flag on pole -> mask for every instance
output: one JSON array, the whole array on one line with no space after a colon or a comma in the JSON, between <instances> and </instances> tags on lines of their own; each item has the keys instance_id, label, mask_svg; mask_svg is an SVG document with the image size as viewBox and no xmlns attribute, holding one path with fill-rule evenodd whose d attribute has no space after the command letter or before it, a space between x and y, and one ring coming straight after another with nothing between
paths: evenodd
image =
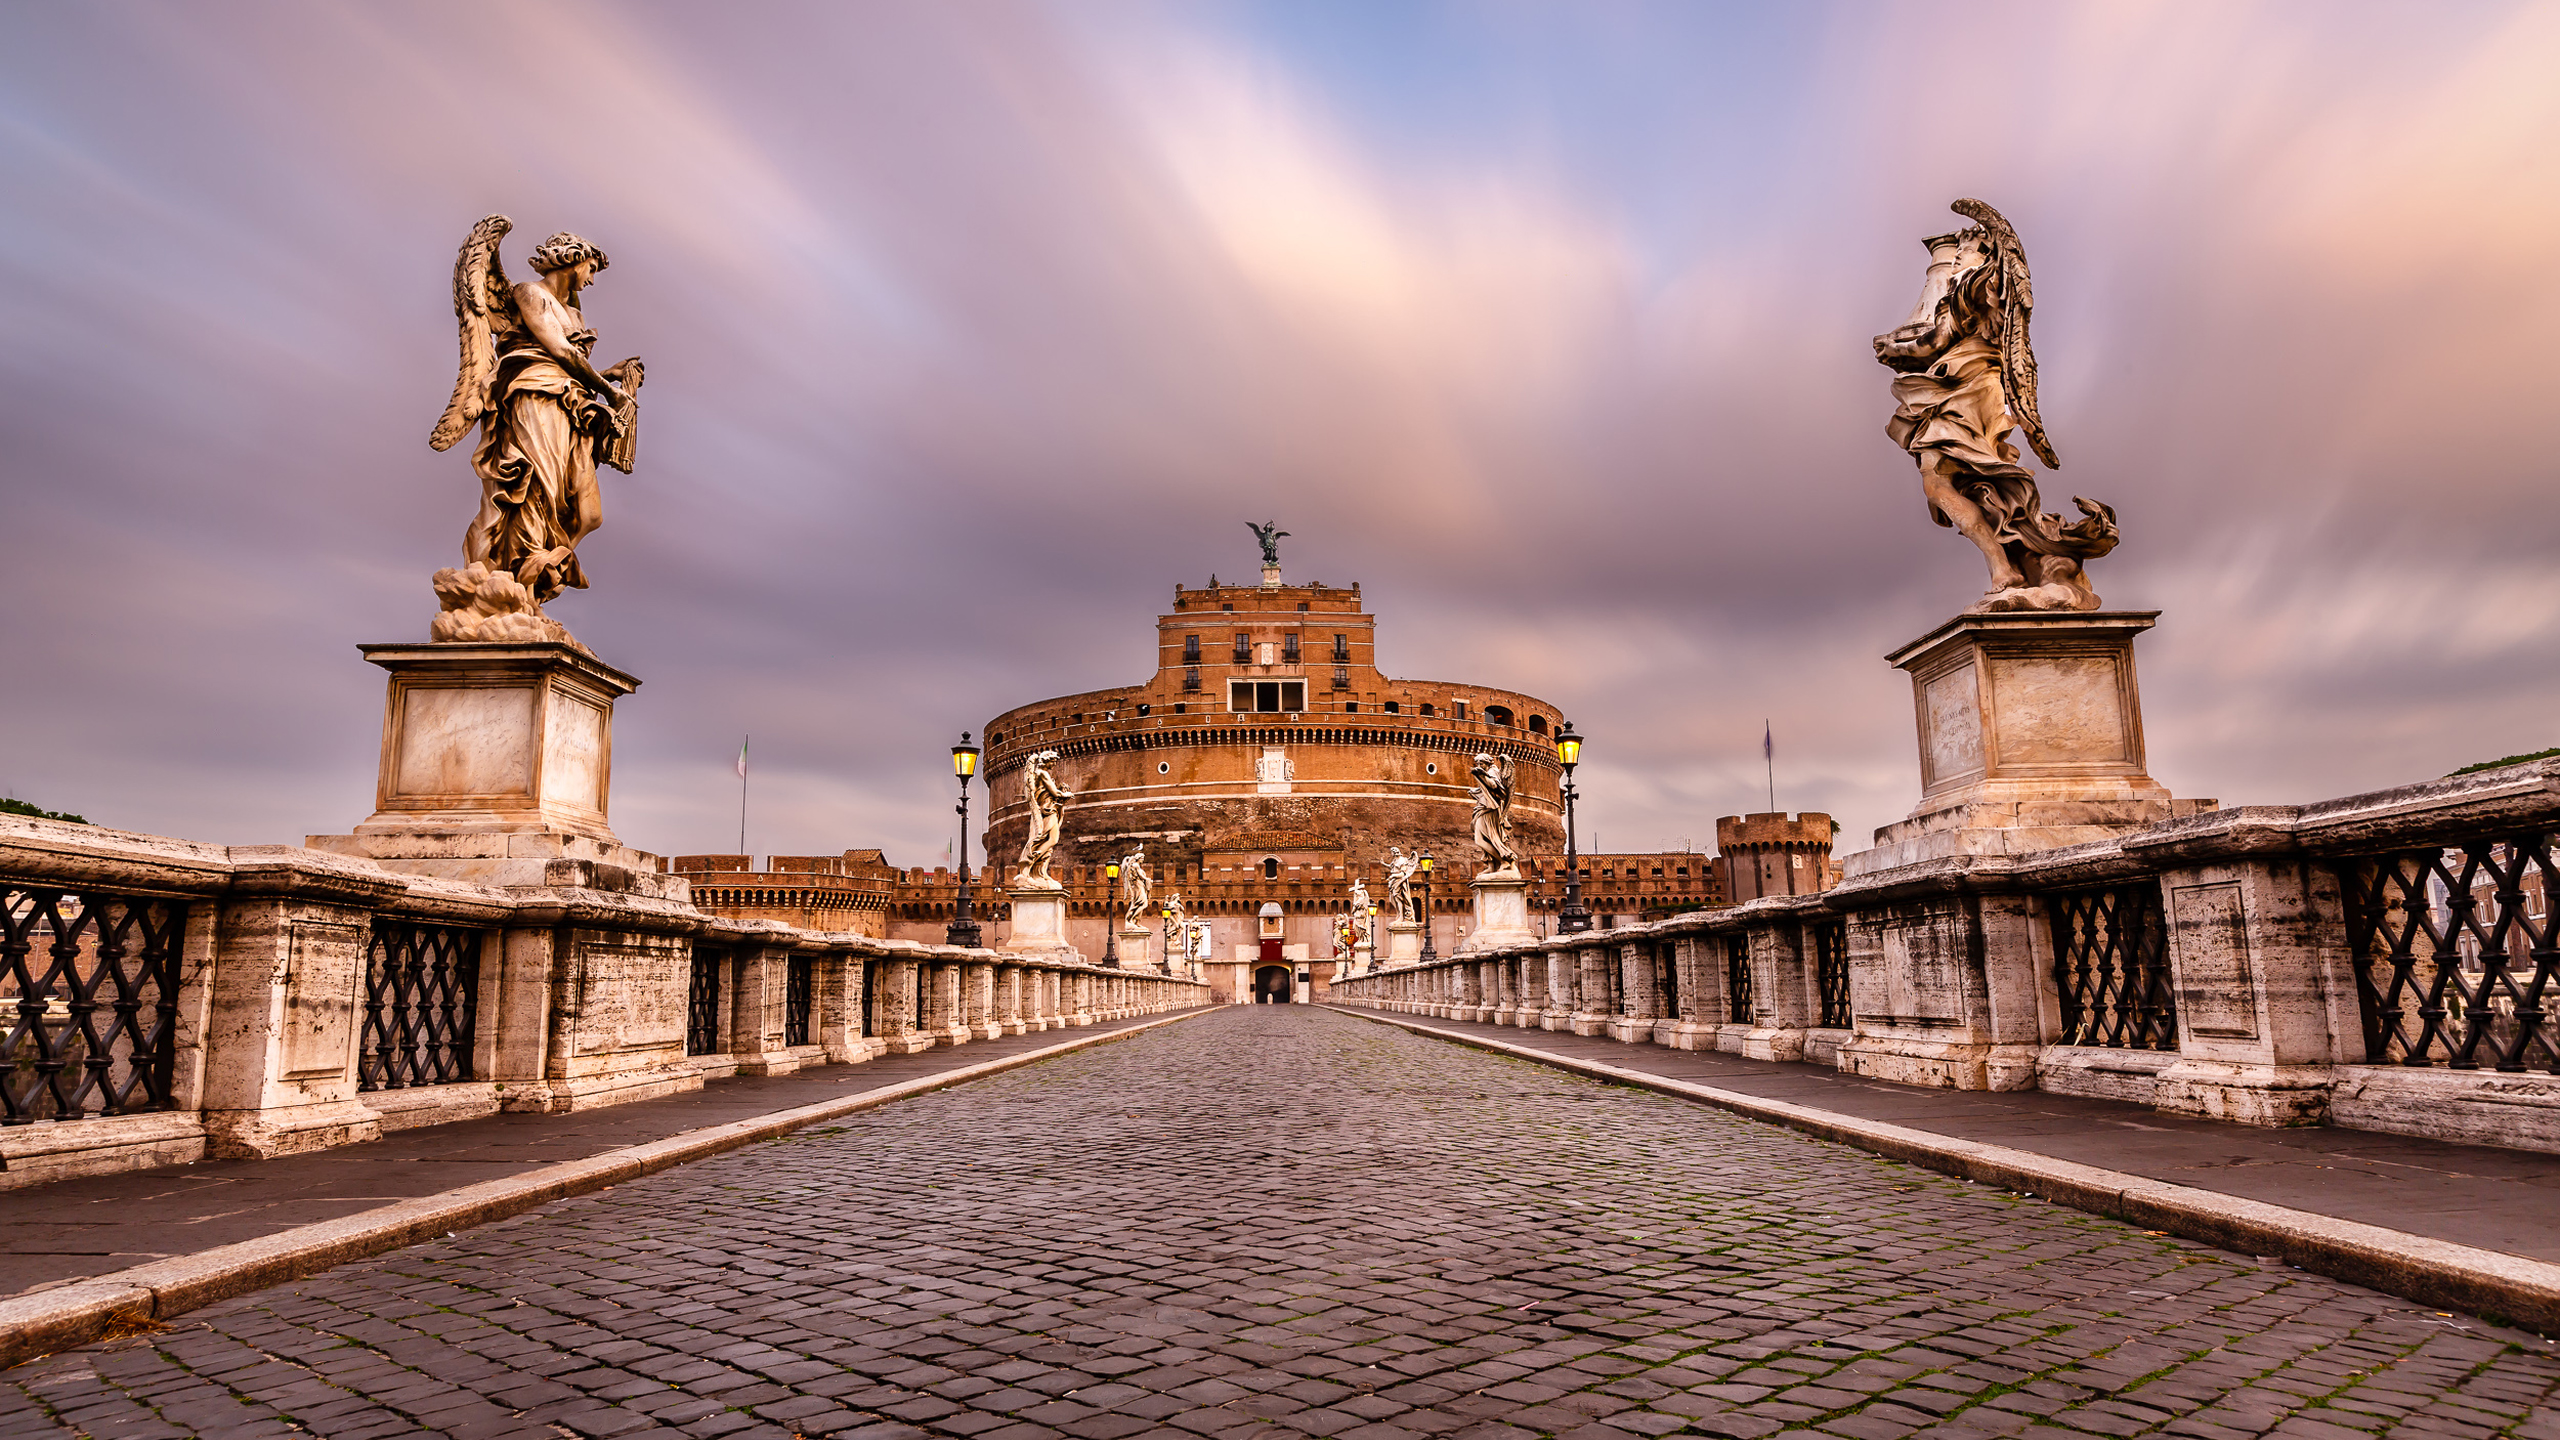
<instances>
[{"instance_id":1,"label":"flag on pole","mask_svg":"<svg viewBox=\"0 0 2560 1440\"><path fill-rule=\"evenodd\" d=\"M1769 721L1764 719L1764 760L1774 760L1774 748L1773 731ZM744 763L742 755L741 766Z\"/></svg>"},{"instance_id":2,"label":"flag on pole","mask_svg":"<svg viewBox=\"0 0 2560 1440\"><path fill-rule=\"evenodd\" d=\"M748 776L748 742L742 738L742 746L736 761L735 767L737 775L743 780Z\"/></svg>"}]
</instances>

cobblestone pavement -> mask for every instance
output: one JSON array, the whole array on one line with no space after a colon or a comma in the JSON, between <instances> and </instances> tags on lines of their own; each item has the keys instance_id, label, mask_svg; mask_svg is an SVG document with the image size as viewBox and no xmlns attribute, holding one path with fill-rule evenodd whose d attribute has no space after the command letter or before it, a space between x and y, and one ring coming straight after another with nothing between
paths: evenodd
<instances>
[{"instance_id":1,"label":"cobblestone pavement","mask_svg":"<svg viewBox=\"0 0 2560 1440\"><path fill-rule=\"evenodd\" d=\"M1926 1172L1714 1111L1302 1007L1239 1008L934 1095L195 1312L168 1328L0 1371L0 1435L652 1436L1271 1437L1531 1436L2013 1436L2560 1437L2560 1356L2538 1338Z\"/></svg>"}]
</instances>

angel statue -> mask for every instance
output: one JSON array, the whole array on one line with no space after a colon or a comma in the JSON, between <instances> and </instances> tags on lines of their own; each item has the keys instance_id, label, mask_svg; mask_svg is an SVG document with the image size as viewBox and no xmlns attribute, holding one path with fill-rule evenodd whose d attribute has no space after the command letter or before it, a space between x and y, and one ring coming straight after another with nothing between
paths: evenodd
<instances>
[{"instance_id":1,"label":"angel statue","mask_svg":"<svg viewBox=\"0 0 2560 1440\"><path fill-rule=\"evenodd\" d=\"M1386 867L1386 878L1389 912L1396 917L1395 923L1415 922L1414 907L1410 889L1412 878L1418 871L1418 858L1404 855L1399 847L1391 847Z\"/></svg>"},{"instance_id":2,"label":"angel statue","mask_svg":"<svg viewBox=\"0 0 2560 1440\"><path fill-rule=\"evenodd\" d=\"M1262 564L1267 568L1277 568L1280 563L1276 548L1276 539L1289 537L1290 533L1278 530L1277 521L1257 525L1248 521L1248 527L1256 536L1262 552Z\"/></svg>"},{"instance_id":3,"label":"angel statue","mask_svg":"<svg viewBox=\"0 0 2560 1440\"><path fill-rule=\"evenodd\" d=\"M1333 956L1338 961L1347 960L1352 955L1356 938L1356 931L1349 912L1338 912L1330 918L1330 927L1333 940Z\"/></svg>"},{"instance_id":4,"label":"angel statue","mask_svg":"<svg viewBox=\"0 0 2560 1440\"><path fill-rule=\"evenodd\" d=\"M1367 916L1371 908L1371 900L1365 884L1365 877L1354 877L1350 891L1350 910L1355 919L1361 919Z\"/></svg>"},{"instance_id":5,"label":"angel statue","mask_svg":"<svg viewBox=\"0 0 2560 1440\"><path fill-rule=\"evenodd\" d=\"M1481 752L1474 757L1470 772L1475 780L1473 823L1473 840L1484 862L1484 873L1489 876L1518 876L1518 857L1511 838L1515 772L1515 763L1510 757Z\"/></svg>"},{"instance_id":6,"label":"angel statue","mask_svg":"<svg viewBox=\"0 0 2560 1440\"><path fill-rule=\"evenodd\" d=\"M1179 958L1187 962L1191 957L1191 941L1189 924L1180 893L1176 892L1169 896L1166 909L1170 934L1178 939L1180 947Z\"/></svg>"},{"instance_id":7,"label":"angel statue","mask_svg":"<svg viewBox=\"0 0 2560 1440\"><path fill-rule=\"evenodd\" d=\"M1933 520L1956 529L1981 550L1990 567L1991 589L1972 611L2095 610L2101 602L2083 574L2082 561L2109 553L2119 541L2114 511L2103 503L2075 496L2084 518L2066 526L2059 516L2042 512L2037 483L2007 436L2018 428L2048 469L2060 465L2038 414L2029 324L2033 300L2026 258L2016 233L1998 212L1980 200L1960 199L1950 207L1975 225L1927 240L1930 259L1921 296L1909 320L1872 341L1879 361L1896 372L1891 389L1897 404L1886 433L1915 459Z\"/></svg>"},{"instance_id":8,"label":"angel statue","mask_svg":"<svg viewBox=\"0 0 2560 1440\"><path fill-rule=\"evenodd\" d=\"M1145 928L1145 916L1149 907L1151 892L1151 877L1145 866L1145 847L1142 843L1121 861L1121 873L1126 905L1124 929L1141 930Z\"/></svg>"},{"instance_id":9,"label":"angel statue","mask_svg":"<svg viewBox=\"0 0 2560 1440\"><path fill-rule=\"evenodd\" d=\"M454 271L454 304L460 327L461 368L449 404L429 437L432 449L446 451L478 423L481 432L471 460L484 488L480 508L465 532L464 567L439 571L432 581L442 608L430 631L433 641L575 641L539 608L563 589L588 586L575 549L601 523L597 463L631 472L636 454L636 396L645 372L637 356L599 372L589 358L596 339L581 310L580 294L609 264L602 249L568 231L549 236L529 257L539 279L510 285L498 249L513 223L503 214L480 220L463 244Z\"/></svg>"},{"instance_id":10,"label":"angel statue","mask_svg":"<svg viewBox=\"0 0 2560 1440\"><path fill-rule=\"evenodd\" d=\"M1048 867L1062 835L1064 803L1076 797L1062 787L1046 766L1060 755L1053 749L1037 752L1024 760L1022 784L1024 800L1029 809L1029 826L1020 855L1021 870L1013 884L1024 889L1063 889L1063 884L1048 873Z\"/></svg>"}]
</instances>

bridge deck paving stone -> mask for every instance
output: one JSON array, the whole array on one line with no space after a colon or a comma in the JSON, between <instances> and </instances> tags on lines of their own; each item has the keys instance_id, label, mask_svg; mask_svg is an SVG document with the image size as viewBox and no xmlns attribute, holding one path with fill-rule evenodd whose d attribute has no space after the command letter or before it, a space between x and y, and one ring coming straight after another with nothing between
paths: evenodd
<instances>
[{"instance_id":1,"label":"bridge deck paving stone","mask_svg":"<svg viewBox=\"0 0 2560 1440\"><path fill-rule=\"evenodd\" d=\"M1807 1440L2106 1435L2377 1437L2548 1435L2560 1360L2537 1338L1930 1173L1720 1113L1304 1008L1235 1010L877 1111L194 1312L170 1328L0 1371L0 1433L506 1434L508 1425L597 1437L847 1435L1279 1437L1801 1435Z\"/></svg>"}]
</instances>

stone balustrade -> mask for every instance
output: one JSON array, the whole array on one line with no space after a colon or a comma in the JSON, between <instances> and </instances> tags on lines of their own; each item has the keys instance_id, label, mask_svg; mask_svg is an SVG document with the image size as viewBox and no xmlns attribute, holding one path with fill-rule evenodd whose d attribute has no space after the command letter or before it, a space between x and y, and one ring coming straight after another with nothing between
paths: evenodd
<instances>
[{"instance_id":1,"label":"stone balustrade","mask_svg":"<svg viewBox=\"0 0 2560 1440\"><path fill-rule=\"evenodd\" d=\"M1928 1086L2092 1094L2253 1125L2323 1124L2560 1151L2560 920L2554 913L2560 761L2543 760L2308 806L2210 810L2088 843L2019 854L1956 855L1857 876L1832 890L1468 953L1334 982L1333 1003L1829 1066L1884 1080Z\"/></svg>"},{"instance_id":2,"label":"stone balustrade","mask_svg":"<svg viewBox=\"0 0 2560 1440\"><path fill-rule=\"evenodd\" d=\"M0 1187L213 1156L273 1156L375 1138L384 1131L508 1111L573 1111L698 1088L708 1076L780 1073L1023 1033L1084 1026L1207 1003L1204 984L1077 961L713 918L692 907L684 880L581 859L549 861L541 885L489 886L417 874L363 858L290 847L226 847L47 821L0 816Z\"/></svg>"}]
</instances>

